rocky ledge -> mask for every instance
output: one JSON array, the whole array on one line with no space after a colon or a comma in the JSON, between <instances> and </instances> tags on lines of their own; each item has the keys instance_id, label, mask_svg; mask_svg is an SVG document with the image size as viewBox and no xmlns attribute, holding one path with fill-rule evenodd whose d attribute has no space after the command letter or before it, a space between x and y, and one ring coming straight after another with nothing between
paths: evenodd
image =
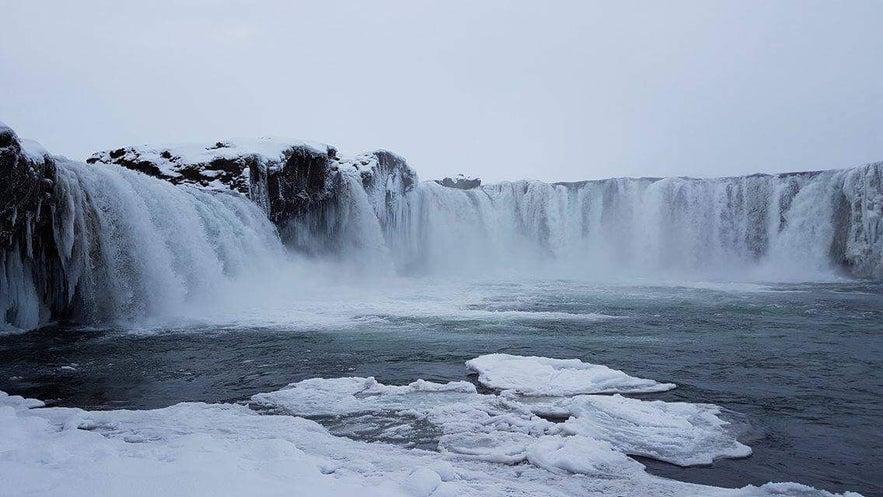
<instances>
[{"instance_id":1,"label":"rocky ledge","mask_svg":"<svg viewBox=\"0 0 883 497\"><path fill-rule=\"evenodd\" d=\"M435 180L436 183L449 188L465 190L476 188L481 185L481 179L467 176L462 174L459 174L454 177L446 177L441 180Z\"/></svg>"}]
</instances>

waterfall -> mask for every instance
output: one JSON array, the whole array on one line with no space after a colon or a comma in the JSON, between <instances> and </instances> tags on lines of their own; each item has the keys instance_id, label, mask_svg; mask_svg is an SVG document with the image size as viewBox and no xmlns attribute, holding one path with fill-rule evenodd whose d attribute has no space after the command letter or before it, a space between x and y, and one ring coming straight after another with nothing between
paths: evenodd
<instances>
[{"instance_id":1,"label":"waterfall","mask_svg":"<svg viewBox=\"0 0 883 497\"><path fill-rule=\"evenodd\" d=\"M29 235L24 241L25 247L17 246L0 254L0 311L5 311L5 323L21 328L34 328L52 316L82 322L134 321L181 314L191 307L210 301L240 275L279 260L285 254L274 228L259 207L242 196L234 193L211 193L187 186L178 187L120 167L96 167L56 157L55 161L54 204L40 207L49 210L55 253L29 259L21 254L33 254L39 244ZM56 295L54 299L43 298L48 293ZM62 286L47 293L47 287ZM45 267L33 267L40 260Z\"/></svg>"},{"instance_id":2,"label":"waterfall","mask_svg":"<svg viewBox=\"0 0 883 497\"><path fill-rule=\"evenodd\" d=\"M848 170L712 179L671 178L659 179L616 179L552 185L534 181L507 182L466 190L447 188L428 181L403 197L410 220L399 222L401 240L389 245L401 272L417 267L421 272L450 273L556 274L591 277L646 276L698 277L801 281L828 278L850 271L860 277L883 278L883 163Z\"/></svg>"},{"instance_id":3,"label":"waterfall","mask_svg":"<svg viewBox=\"0 0 883 497\"><path fill-rule=\"evenodd\" d=\"M255 305L272 299L277 308L296 307L296 289L334 278L370 275L434 275L467 278L495 276L634 280L638 278L785 281L823 280L848 276L883 279L883 162L846 170L708 179L676 178L615 179L567 183L524 181L450 187L431 181L420 183L403 158L384 150L340 160L333 147L261 141L262 154L250 153L231 143L189 149L192 161L183 150L129 148L105 154L125 162L82 163L48 155L0 124L0 171L7 179L0 187L0 315L3 326L30 329L56 319L84 323L144 322L227 311L254 312ZM219 181L207 181L220 170L228 174L229 190ZM174 180L148 177L153 168ZM150 165L159 160L169 162L161 168Z\"/></svg>"}]
</instances>

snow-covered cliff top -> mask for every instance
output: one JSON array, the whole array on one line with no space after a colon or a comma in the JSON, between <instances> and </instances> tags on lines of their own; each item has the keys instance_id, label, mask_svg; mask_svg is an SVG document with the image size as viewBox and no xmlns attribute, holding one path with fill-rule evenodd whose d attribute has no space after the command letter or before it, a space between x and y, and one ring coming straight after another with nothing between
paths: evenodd
<instances>
[{"instance_id":1,"label":"snow-covered cliff top","mask_svg":"<svg viewBox=\"0 0 883 497\"><path fill-rule=\"evenodd\" d=\"M92 163L117 164L177 183L187 183L209 188L232 189L247 193L248 162L255 162L272 171L281 167L295 149L309 155L335 158L337 151L334 147L321 143L281 138L263 137L255 139L239 138L218 141L214 143L183 143L160 145L146 145L132 146L98 152L92 155L86 162Z\"/></svg>"}]
</instances>

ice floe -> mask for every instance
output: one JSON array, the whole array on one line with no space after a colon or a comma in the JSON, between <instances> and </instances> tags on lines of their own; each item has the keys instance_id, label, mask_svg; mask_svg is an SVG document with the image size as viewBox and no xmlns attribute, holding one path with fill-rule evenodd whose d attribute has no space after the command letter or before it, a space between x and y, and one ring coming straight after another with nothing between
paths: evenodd
<instances>
[{"instance_id":1,"label":"ice floe","mask_svg":"<svg viewBox=\"0 0 883 497\"><path fill-rule=\"evenodd\" d=\"M717 458L741 458L751 455L751 449L737 440L730 423L721 418L721 407L709 404L642 400L624 397L620 395L606 396L581 396L558 400L550 404L533 406L533 411L538 414L569 418L563 424L563 431L570 434L581 435L610 443L615 449L628 454L648 457L683 466L710 464Z\"/></svg>"},{"instance_id":2,"label":"ice floe","mask_svg":"<svg viewBox=\"0 0 883 497\"><path fill-rule=\"evenodd\" d=\"M472 384L464 382L437 383L418 381L406 386L389 386L380 384L373 378L317 379L295 383L279 391L255 395L251 400L264 407L280 408L295 416L338 417L339 431L345 433L374 433L374 438L386 441L396 441L395 432L425 440L437 435L437 448L443 453L462 458L509 464L538 461L545 465L551 460L543 455L547 451L570 453L574 446L592 445L594 449L583 456L584 462L593 465L590 455L602 455L601 462L614 457L625 461L625 454L640 455L684 466L712 463L713 459L747 457L752 451L737 440L727 421L719 418L720 408L714 405L640 400L616 396L581 396L544 401L532 398L478 394ZM549 421L548 417L567 418L562 424Z\"/></svg>"},{"instance_id":3,"label":"ice floe","mask_svg":"<svg viewBox=\"0 0 883 497\"><path fill-rule=\"evenodd\" d=\"M577 359L559 359L530 356L520 356L505 354L491 354L481 356L466 362L467 367L479 373L479 381L482 385L499 390L511 390L523 395L538 396L567 396L583 394L610 393L645 393L666 391L675 388L674 384L657 382L653 380L634 377L623 372L600 365L585 363Z\"/></svg>"}]
</instances>

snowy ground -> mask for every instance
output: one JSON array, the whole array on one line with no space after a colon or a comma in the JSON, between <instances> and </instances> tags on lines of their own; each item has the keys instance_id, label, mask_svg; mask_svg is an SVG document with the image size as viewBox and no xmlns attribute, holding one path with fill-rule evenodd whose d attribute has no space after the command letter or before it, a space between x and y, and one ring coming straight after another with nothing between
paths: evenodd
<instances>
[{"instance_id":1,"label":"snowy ground","mask_svg":"<svg viewBox=\"0 0 883 497\"><path fill-rule=\"evenodd\" d=\"M601 392L631 392L637 384L659 389L674 386L636 378L623 372L579 362L495 355L478 357L469 363L485 377L506 378L505 390L497 394L482 394L469 382L435 383L419 380L405 386L384 385L369 377L302 380L276 392L254 395L249 405L182 403L164 409L135 411L87 411L70 408L47 408L39 401L0 393L0 494L17 496L168 495L426 496L615 495L644 496L832 496L799 484L781 483L731 490L684 483L652 476L629 455L640 455L680 465L708 464L717 458L747 457L751 450L737 440L721 409L713 405L642 400L615 395L573 395L592 392L603 379ZM554 382L550 367L568 379L561 392L513 383L517 377ZM337 436L318 423L300 416L336 420L337 432L349 430L361 440ZM409 439L433 441L437 451L408 447Z\"/></svg>"}]
</instances>

